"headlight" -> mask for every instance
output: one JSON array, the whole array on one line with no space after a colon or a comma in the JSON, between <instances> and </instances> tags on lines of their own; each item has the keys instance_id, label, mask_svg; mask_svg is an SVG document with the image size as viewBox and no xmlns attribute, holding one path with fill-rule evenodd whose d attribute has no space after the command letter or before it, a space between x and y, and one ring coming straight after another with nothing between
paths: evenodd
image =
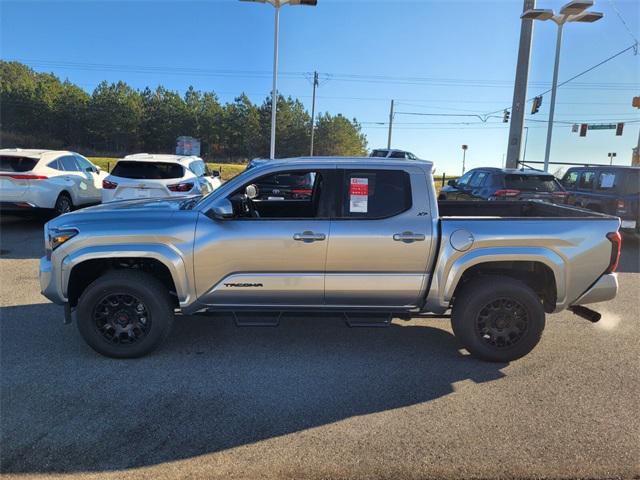
<instances>
[{"instance_id":1,"label":"headlight","mask_svg":"<svg viewBox=\"0 0 640 480\"><path fill-rule=\"evenodd\" d=\"M49 246L51 250L54 250L61 245L78 234L78 231L74 229L67 229L63 230L49 230Z\"/></svg>"}]
</instances>

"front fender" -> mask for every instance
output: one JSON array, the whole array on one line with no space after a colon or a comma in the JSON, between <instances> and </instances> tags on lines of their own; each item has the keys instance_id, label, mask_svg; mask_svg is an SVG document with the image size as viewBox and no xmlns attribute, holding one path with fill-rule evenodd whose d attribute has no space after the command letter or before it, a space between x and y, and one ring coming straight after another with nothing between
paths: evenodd
<instances>
[{"instance_id":1,"label":"front fender","mask_svg":"<svg viewBox=\"0 0 640 480\"><path fill-rule=\"evenodd\" d=\"M188 274L184 260L178 252L170 246L162 244L108 244L110 245L90 246L79 249L66 256L61 263L61 276L60 281L62 297L68 298L68 286L71 273L74 267L87 260L125 258L151 258L157 260L167 267L171 275L176 288L176 292L181 307L189 305L195 298L193 284Z\"/></svg>"}]
</instances>

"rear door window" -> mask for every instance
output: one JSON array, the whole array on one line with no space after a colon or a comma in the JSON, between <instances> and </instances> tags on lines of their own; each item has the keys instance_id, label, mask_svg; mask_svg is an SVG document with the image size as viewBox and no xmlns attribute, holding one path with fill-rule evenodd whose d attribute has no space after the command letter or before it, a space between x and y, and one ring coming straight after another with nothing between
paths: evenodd
<instances>
[{"instance_id":1,"label":"rear door window","mask_svg":"<svg viewBox=\"0 0 640 480\"><path fill-rule=\"evenodd\" d=\"M372 154L371 152L371 157L386 157L388 153L388 151L387 150L383 150L377 149L379 150L373 150Z\"/></svg>"},{"instance_id":2,"label":"rear door window","mask_svg":"<svg viewBox=\"0 0 640 480\"><path fill-rule=\"evenodd\" d=\"M566 189L574 189L576 188L580 172L578 171L569 171L564 177L562 181L563 184Z\"/></svg>"},{"instance_id":3,"label":"rear door window","mask_svg":"<svg viewBox=\"0 0 640 480\"><path fill-rule=\"evenodd\" d=\"M510 174L505 176L505 187L508 189L512 189L524 191L553 192L560 190L559 184L554 176L550 175L526 175Z\"/></svg>"},{"instance_id":4,"label":"rear door window","mask_svg":"<svg viewBox=\"0 0 640 480\"><path fill-rule=\"evenodd\" d=\"M0 171L7 172L24 172L31 171L35 167L39 160L35 158L12 156L0 156Z\"/></svg>"},{"instance_id":5,"label":"rear door window","mask_svg":"<svg viewBox=\"0 0 640 480\"><path fill-rule=\"evenodd\" d=\"M184 175L184 168L179 164L163 162L153 162L143 161L145 162L121 160L116 165L112 171L111 175L123 178L157 180L173 179L182 178Z\"/></svg>"},{"instance_id":6,"label":"rear door window","mask_svg":"<svg viewBox=\"0 0 640 480\"><path fill-rule=\"evenodd\" d=\"M338 215L342 218L355 218L378 219L394 216L410 209L412 204L410 180L409 174L401 170L345 170L342 185L343 192L341 210Z\"/></svg>"},{"instance_id":7,"label":"rear door window","mask_svg":"<svg viewBox=\"0 0 640 480\"><path fill-rule=\"evenodd\" d=\"M390 158L405 158L405 152L392 152L390 156Z\"/></svg>"},{"instance_id":8,"label":"rear door window","mask_svg":"<svg viewBox=\"0 0 640 480\"><path fill-rule=\"evenodd\" d=\"M59 163L64 171L68 171L70 172L75 171L79 171L81 170L79 166L76 161L76 158L73 156L67 155L69 156L64 156L58 159Z\"/></svg>"},{"instance_id":9,"label":"rear door window","mask_svg":"<svg viewBox=\"0 0 640 480\"><path fill-rule=\"evenodd\" d=\"M615 172L601 172L598 177L598 180L596 184L596 188L600 191L611 191L617 189L619 182L617 176Z\"/></svg>"},{"instance_id":10,"label":"rear door window","mask_svg":"<svg viewBox=\"0 0 640 480\"><path fill-rule=\"evenodd\" d=\"M483 185L488 174L487 172L477 172L472 178L469 184L472 187L478 187Z\"/></svg>"},{"instance_id":11,"label":"rear door window","mask_svg":"<svg viewBox=\"0 0 640 480\"><path fill-rule=\"evenodd\" d=\"M580 176L578 184L578 188L582 190L589 190L593 189L595 177L595 171L584 171Z\"/></svg>"}]
</instances>

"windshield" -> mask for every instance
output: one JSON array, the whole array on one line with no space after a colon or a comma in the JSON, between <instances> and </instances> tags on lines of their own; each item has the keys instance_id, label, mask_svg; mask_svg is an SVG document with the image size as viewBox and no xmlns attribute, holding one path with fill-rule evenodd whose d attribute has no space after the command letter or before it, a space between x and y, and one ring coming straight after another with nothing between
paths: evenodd
<instances>
[{"instance_id":1,"label":"windshield","mask_svg":"<svg viewBox=\"0 0 640 480\"><path fill-rule=\"evenodd\" d=\"M557 181L552 175L505 175L505 187L509 189L515 189L523 191L552 192L561 190Z\"/></svg>"}]
</instances>

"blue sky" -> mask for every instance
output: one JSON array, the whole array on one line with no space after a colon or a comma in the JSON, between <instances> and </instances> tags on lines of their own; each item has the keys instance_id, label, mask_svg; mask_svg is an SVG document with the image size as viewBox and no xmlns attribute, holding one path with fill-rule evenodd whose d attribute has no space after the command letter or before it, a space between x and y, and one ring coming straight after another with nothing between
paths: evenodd
<instances>
[{"instance_id":1,"label":"blue sky","mask_svg":"<svg viewBox=\"0 0 640 480\"><path fill-rule=\"evenodd\" d=\"M481 114L511 106L522 0L484 1L369 1L319 0L317 7L284 7L281 14L280 93L300 98L310 108L311 84L302 74L316 70L321 74L316 109L358 118L372 148L386 145L389 100L397 99L397 112ZM37 71L50 71L91 91L100 80L116 81L121 79L138 88L160 84L182 92L190 85L202 90L215 90L224 102L244 91L258 103L270 92L273 39L273 7L230 0L184 1L1 1L0 57L30 63ZM458 173L461 163L461 144L468 144L467 166L501 165L509 128L497 118L484 125L458 125L462 122L477 122L471 117L420 116L398 113L392 146L409 150L435 162L438 172ZM631 107L631 97L640 94L640 57L630 51L559 90L556 120L595 122L640 120L639 111ZM632 44L640 34L640 2L636 0L599 0L594 10L605 12L605 18L597 23L566 25L560 68L560 80L568 78ZM567 126L555 127L551 160L607 162L607 152L617 151L617 163L630 164L631 148L637 143L639 123L625 125L624 136L616 137L613 131L591 131L582 139ZM535 24L528 98L548 88L551 81L556 30L552 22ZM526 159L543 159L546 124L530 122ZM550 95L545 95L542 108L532 119L547 120ZM564 1L538 0L538 8L559 8ZM617 13L623 17L632 33L625 28ZM145 67L140 72L129 66Z\"/></svg>"}]
</instances>

